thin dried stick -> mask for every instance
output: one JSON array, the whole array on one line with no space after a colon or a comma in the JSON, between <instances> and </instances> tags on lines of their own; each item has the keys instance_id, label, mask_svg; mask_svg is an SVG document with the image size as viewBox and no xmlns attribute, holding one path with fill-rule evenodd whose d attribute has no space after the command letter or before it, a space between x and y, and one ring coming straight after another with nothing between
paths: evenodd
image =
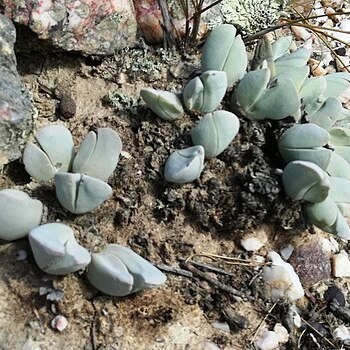
<instances>
[{"instance_id":1,"label":"thin dried stick","mask_svg":"<svg viewBox=\"0 0 350 350\"><path fill-rule=\"evenodd\" d=\"M260 323L258 327L253 336L252 341L251 339L250 344L253 344L256 338L258 333L262 327L262 326L266 320L267 318L271 313L277 304L277 303L278 302L274 303L272 307L269 309L267 313L263 319Z\"/></svg>"},{"instance_id":2,"label":"thin dried stick","mask_svg":"<svg viewBox=\"0 0 350 350\"><path fill-rule=\"evenodd\" d=\"M211 277L207 274L199 270L193 266L192 266L190 262L186 261L188 262L184 262L186 268L194 274L205 280L219 289L229 293L230 294L234 297L236 301L237 301L241 300L236 297L238 297L246 299L251 299L243 293L232 287L221 282L216 279Z\"/></svg>"}]
</instances>

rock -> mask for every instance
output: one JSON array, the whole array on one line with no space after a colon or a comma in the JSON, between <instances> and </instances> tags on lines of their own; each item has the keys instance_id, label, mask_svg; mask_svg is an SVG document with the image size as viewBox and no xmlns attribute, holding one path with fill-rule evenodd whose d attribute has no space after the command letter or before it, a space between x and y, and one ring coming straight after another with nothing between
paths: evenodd
<instances>
[{"instance_id":1,"label":"rock","mask_svg":"<svg viewBox=\"0 0 350 350\"><path fill-rule=\"evenodd\" d=\"M350 277L350 263L348 254L343 250L341 250L340 253L334 255L333 258L333 273L335 277Z\"/></svg>"},{"instance_id":2,"label":"rock","mask_svg":"<svg viewBox=\"0 0 350 350\"><path fill-rule=\"evenodd\" d=\"M0 168L5 164L12 160L18 159L21 155L21 150L27 140L29 134L32 130L33 126L33 117L34 111L28 94L22 85L16 67L16 58L14 52L14 45L16 38L16 33L15 28L11 22L4 16L0 14Z\"/></svg>"},{"instance_id":3,"label":"rock","mask_svg":"<svg viewBox=\"0 0 350 350\"><path fill-rule=\"evenodd\" d=\"M289 334L286 328L280 323L276 323L273 329L278 339L278 342L281 343L287 343L289 339Z\"/></svg>"},{"instance_id":4,"label":"rock","mask_svg":"<svg viewBox=\"0 0 350 350\"><path fill-rule=\"evenodd\" d=\"M336 340L340 340L342 341L350 339L350 335L349 331L346 327L345 325L339 325L333 332L333 336Z\"/></svg>"},{"instance_id":5,"label":"rock","mask_svg":"<svg viewBox=\"0 0 350 350\"><path fill-rule=\"evenodd\" d=\"M248 234L242 238L240 242L242 246L245 250L254 252L259 250L259 249L265 245L268 239L266 234L264 230L260 230L251 234Z\"/></svg>"},{"instance_id":6,"label":"rock","mask_svg":"<svg viewBox=\"0 0 350 350\"><path fill-rule=\"evenodd\" d=\"M318 240L310 240L312 241L301 242L295 249L289 260L290 264L293 266L295 271L298 275L302 284L308 286L329 278L331 273L331 265L328 253L324 252Z\"/></svg>"},{"instance_id":7,"label":"rock","mask_svg":"<svg viewBox=\"0 0 350 350\"><path fill-rule=\"evenodd\" d=\"M280 254L282 258L286 261L289 259L292 254L294 250L294 246L290 244L288 244L288 245L284 247L280 250Z\"/></svg>"},{"instance_id":8,"label":"rock","mask_svg":"<svg viewBox=\"0 0 350 350\"><path fill-rule=\"evenodd\" d=\"M27 1L23 0L13 1L5 1L1 8L4 14L16 23L29 27L38 37L46 42L66 51L78 51L85 54L98 55L107 55L112 54L117 50L129 46L131 47L137 45L137 25L134 13L133 2L130 0L108 0L104 1L100 0L93 1L87 0L76 1L72 0L53 0L35 1L31 0Z\"/></svg>"},{"instance_id":9,"label":"rock","mask_svg":"<svg viewBox=\"0 0 350 350\"><path fill-rule=\"evenodd\" d=\"M263 350L273 350L277 349L279 344L277 334L273 331L269 331L265 330L255 342L255 345L258 349Z\"/></svg>"},{"instance_id":10,"label":"rock","mask_svg":"<svg viewBox=\"0 0 350 350\"><path fill-rule=\"evenodd\" d=\"M171 46L176 40L185 41L186 19L179 1L137 0L83 0L79 1L71 0L47 0L41 1L27 0L8 0L1 2L0 10L10 19L26 28L31 29L26 33L22 32L26 39L31 35L31 30L35 35L31 41L37 46L36 37L40 39L46 48L47 44L67 51L77 51L89 55L110 55L123 48L138 46L140 32L148 43L158 43L165 42ZM275 24L281 13L282 6L278 0L263 0L259 2L255 0L223 0L220 4L213 6L202 13L197 36L202 37L207 31L222 23L231 23L242 29L244 33L251 34ZM186 1L189 5L189 16L191 17L195 12L192 1ZM203 8L213 4L215 0L208 0L203 3ZM27 49L31 48L23 42ZM163 10L159 4L163 4Z\"/></svg>"},{"instance_id":11,"label":"rock","mask_svg":"<svg viewBox=\"0 0 350 350\"><path fill-rule=\"evenodd\" d=\"M60 315L56 315L51 322L51 326L52 328L61 332L66 328L68 324L68 320L64 316Z\"/></svg>"},{"instance_id":12,"label":"rock","mask_svg":"<svg viewBox=\"0 0 350 350\"><path fill-rule=\"evenodd\" d=\"M272 261L272 266L267 266L263 268L263 280L265 284L265 293L266 297L274 301L276 301L280 299L288 301L294 301L304 296L304 291L298 276L295 272L292 266L288 263L284 262L277 252L272 251L268 253Z\"/></svg>"}]
</instances>

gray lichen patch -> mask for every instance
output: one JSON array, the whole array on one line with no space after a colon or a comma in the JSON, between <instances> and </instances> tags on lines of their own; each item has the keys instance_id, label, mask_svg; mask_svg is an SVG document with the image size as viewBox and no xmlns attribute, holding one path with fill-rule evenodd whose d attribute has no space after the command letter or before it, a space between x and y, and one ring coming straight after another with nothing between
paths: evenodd
<instances>
[{"instance_id":1,"label":"gray lichen patch","mask_svg":"<svg viewBox=\"0 0 350 350\"><path fill-rule=\"evenodd\" d=\"M241 29L244 34L252 34L275 24L278 19L288 3L288 0L263 0L259 1L253 0L223 0L220 4L220 16L210 22L210 26L214 26L221 23L226 23L233 24ZM220 20L220 23L216 22Z\"/></svg>"}]
</instances>

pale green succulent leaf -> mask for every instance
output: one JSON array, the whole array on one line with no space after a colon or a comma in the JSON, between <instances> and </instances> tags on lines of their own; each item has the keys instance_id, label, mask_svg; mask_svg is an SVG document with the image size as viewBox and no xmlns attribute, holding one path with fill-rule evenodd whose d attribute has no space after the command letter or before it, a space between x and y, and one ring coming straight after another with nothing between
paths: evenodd
<instances>
[{"instance_id":1,"label":"pale green succulent leaf","mask_svg":"<svg viewBox=\"0 0 350 350\"><path fill-rule=\"evenodd\" d=\"M350 218L350 204L348 203L336 203L340 211L340 212L344 217L349 218Z\"/></svg>"},{"instance_id":2,"label":"pale green succulent leaf","mask_svg":"<svg viewBox=\"0 0 350 350\"><path fill-rule=\"evenodd\" d=\"M23 164L24 162L26 172L32 177L37 180L42 181L47 181L51 180L54 176L57 170L53 165L45 152L44 152L36 145L32 143L28 142L25 147L23 154Z\"/></svg>"},{"instance_id":3,"label":"pale green succulent leaf","mask_svg":"<svg viewBox=\"0 0 350 350\"><path fill-rule=\"evenodd\" d=\"M196 77L190 81L185 87L183 93L183 100L186 107L188 111L200 111L202 107L203 103L204 94L203 92L204 88L203 83L200 78L201 77Z\"/></svg>"},{"instance_id":4,"label":"pale green succulent leaf","mask_svg":"<svg viewBox=\"0 0 350 350\"><path fill-rule=\"evenodd\" d=\"M327 131L320 127L314 124L310 123L311 124L296 124L291 127L285 131L279 140L278 144L280 149L285 148L312 148L324 146L330 141L330 135Z\"/></svg>"},{"instance_id":5,"label":"pale green succulent leaf","mask_svg":"<svg viewBox=\"0 0 350 350\"><path fill-rule=\"evenodd\" d=\"M292 36L286 36L278 39L271 44L273 55L273 59L275 60L288 53L288 51L292 43Z\"/></svg>"},{"instance_id":6,"label":"pale green succulent leaf","mask_svg":"<svg viewBox=\"0 0 350 350\"><path fill-rule=\"evenodd\" d=\"M285 161L288 162L299 160L306 161L314 163L324 170L328 167L331 158L333 153L331 150L325 148L321 148L307 149L281 148L280 147L280 152Z\"/></svg>"},{"instance_id":7,"label":"pale green succulent leaf","mask_svg":"<svg viewBox=\"0 0 350 350\"><path fill-rule=\"evenodd\" d=\"M55 176L55 184L57 197L62 206L72 213L78 214L82 214L93 210L110 197L112 193L111 187L102 180L86 175L77 173L75 174L59 172Z\"/></svg>"},{"instance_id":8,"label":"pale green succulent leaf","mask_svg":"<svg viewBox=\"0 0 350 350\"><path fill-rule=\"evenodd\" d=\"M86 276L90 283L97 289L108 295L115 296L125 296L131 293L134 282L134 279L123 262L115 255L105 251L105 249L100 252L101 253L92 254L91 262L88 267Z\"/></svg>"},{"instance_id":9,"label":"pale green succulent leaf","mask_svg":"<svg viewBox=\"0 0 350 350\"><path fill-rule=\"evenodd\" d=\"M181 183L187 183L193 181L199 177L204 167L204 162L205 152L203 147L201 145L174 151L169 157L166 162L164 172L164 176L167 182Z\"/></svg>"},{"instance_id":10,"label":"pale green succulent leaf","mask_svg":"<svg viewBox=\"0 0 350 350\"><path fill-rule=\"evenodd\" d=\"M4 189L0 191L0 238L9 241L19 239L26 236L29 232L32 229L40 224L43 213L43 204L38 200L30 198L29 195L21 191L13 189Z\"/></svg>"},{"instance_id":11,"label":"pale green succulent leaf","mask_svg":"<svg viewBox=\"0 0 350 350\"><path fill-rule=\"evenodd\" d=\"M305 210L309 221L316 226L323 230L337 235L341 238L348 240L350 239L350 229L346 221L342 215L336 203L331 200L332 199L327 198L326 200L320 203L311 204L305 206Z\"/></svg>"},{"instance_id":12,"label":"pale green succulent leaf","mask_svg":"<svg viewBox=\"0 0 350 350\"><path fill-rule=\"evenodd\" d=\"M263 36L258 42L256 46L254 51L254 55L253 59L251 63L251 71L254 70L262 68L262 67L266 62L271 72L271 75L274 76L275 75L275 71L274 62L273 52L270 40L266 37L268 36Z\"/></svg>"},{"instance_id":13,"label":"pale green succulent leaf","mask_svg":"<svg viewBox=\"0 0 350 350\"><path fill-rule=\"evenodd\" d=\"M88 267L87 273L87 277L90 283L96 288L106 294L114 296L124 296L138 291L144 289L154 288L166 282L166 276L146 260L141 257L130 249L116 244L109 244L99 253L93 254L91 263Z\"/></svg>"},{"instance_id":14,"label":"pale green succulent leaf","mask_svg":"<svg viewBox=\"0 0 350 350\"><path fill-rule=\"evenodd\" d=\"M247 116L253 119L268 119L279 120L292 115L295 114L300 107L300 100L297 92L291 80L287 78L280 78L271 80L267 88L256 102L253 109L251 111Z\"/></svg>"},{"instance_id":15,"label":"pale green succulent leaf","mask_svg":"<svg viewBox=\"0 0 350 350\"><path fill-rule=\"evenodd\" d=\"M159 270L151 264L146 260L132 250L130 248L115 244L108 244L105 249L112 255L116 255L123 262L134 279L134 284L131 292L133 293L140 290L153 288L165 283L166 281L166 276Z\"/></svg>"},{"instance_id":16,"label":"pale green succulent leaf","mask_svg":"<svg viewBox=\"0 0 350 350\"><path fill-rule=\"evenodd\" d=\"M334 152L333 151L329 163L326 169L326 171L330 176L337 177L341 177L346 179L350 179L350 165L346 160L336 153Z\"/></svg>"},{"instance_id":17,"label":"pale green succulent leaf","mask_svg":"<svg viewBox=\"0 0 350 350\"><path fill-rule=\"evenodd\" d=\"M70 132L67 128L62 125L50 125L43 128L36 133L35 137L42 150L46 153L52 164L58 171L66 172L70 170L71 163L74 155L74 145L72 136Z\"/></svg>"},{"instance_id":18,"label":"pale green succulent leaf","mask_svg":"<svg viewBox=\"0 0 350 350\"><path fill-rule=\"evenodd\" d=\"M350 75L349 73L341 72L337 72L335 73L329 74L325 76L324 77L327 82L327 87L324 93L325 97L333 97L337 98L338 97L346 90L350 87Z\"/></svg>"},{"instance_id":19,"label":"pale green succulent leaf","mask_svg":"<svg viewBox=\"0 0 350 350\"><path fill-rule=\"evenodd\" d=\"M306 116L306 119L310 122L315 124L323 128L328 131L333 125L336 121L340 114L341 114L342 106L341 102L337 99L333 97L329 97L324 103L319 110L313 113Z\"/></svg>"},{"instance_id":20,"label":"pale green succulent leaf","mask_svg":"<svg viewBox=\"0 0 350 350\"><path fill-rule=\"evenodd\" d=\"M350 164L350 146L332 146L333 149L336 154L337 154L345 160L346 160L347 163Z\"/></svg>"},{"instance_id":21,"label":"pale green succulent leaf","mask_svg":"<svg viewBox=\"0 0 350 350\"><path fill-rule=\"evenodd\" d=\"M81 173L98 178L105 181L114 171L117 165L122 148L122 143L118 134L113 130L109 128L99 128L96 133L93 131L89 132L83 141L74 159L73 166L73 172L77 173Z\"/></svg>"},{"instance_id":22,"label":"pale green succulent leaf","mask_svg":"<svg viewBox=\"0 0 350 350\"><path fill-rule=\"evenodd\" d=\"M240 124L236 115L230 112L221 110L204 115L195 128L192 129L191 136L193 144L203 146L206 158L210 158L215 157L224 151L232 141L238 132Z\"/></svg>"},{"instance_id":23,"label":"pale green succulent leaf","mask_svg":"<svg viewBox=\"0 0 350 350\"><path fill-rule=\"evenodd\" d=\"M295 68L302 67L306 65L310 57L311 52L307 49L303 48L300 48L295 51L290 53L288 53L280 57L275 61L275 65L276 73L277 75L286 70L290 71L294 69Z\"/></svg>"},{"instance_id":24,"label":"pale green succulent leaf","mask_svg":"<svg viewBox=\"0 0 350 350\"><path fill-rule=\"evenodd\" d=\"M338 216L339 210L336 204L328 198L323 201L319 203L315 203L306 205L305 210L308 218L311 223L323 230L327 228L327 231L329 231L329 228L333 226Z\"/></svg>"},{"instance_id":25,"label":"pale green succulent leaf","mask_svg":"<svg viewBox=\"0 0 350 350\"><path fill-rule=\"evenodd\" d=\"M333 146L350 146L350 129L346 128L344 128L337 127L329 130L330 138L330 144Z\"/></svg>"},{"instance_id":26,"label":"pale green succulent leaf","mask_svg":"<svg viewBox=\"0 0 350 350\"><path fill-rule=\"evenodd\" d=\"M181 101L177 95L173 93L166 91L161 91L150 88L145 88L140 91L141 96L149 108L156 114L161 118L167 121L172 121L179 118L179 117L183 116L184 112Z\"/></svg>"},{"instance_id":27,"label":"pale green succulent leaf","mask_svg":"<svg viewBox=\"0 0 350 350\"><path fill-rule=\"evenodd\" d=\"M350 180L348 179L343 178L339 177L329 177L329 180L331 185L329 194L329 198L333 201L337 203L350 203Z\"/></svg>"},{"instance_id":28,"label":"pale green succulent leaf","mask_svg":"<svg viewBox=\"0 0 350 350\"><path fill-rule=\"evenodd\" d=\"M265 90L270 79L270 73L269 69L262 69L260 70L252 71L247 73L241 80L238 85L235 93L235 97L237 101L245 113L249 114L254 107L256 102L257 102Z\"/></svg>"},{"instance_id":29,"label":"pale green succulent leaf","mask_svg":"<svg viewBox=\"0 0 350 350\"><path fill-rule=\"evenodd\" d=\"M307 78L304 83L299 92L299 95L302 101L302 108L307 114L311 114L317 111L322 106L326 99L327 98L323 95L326 90L327 86L327 80L323 77L314 77L310 78Z\"/></svg>"},{"instance_id":30,"label":"pale green succulent leaf","mask_svg":"<svg viewBox=\"0 0 350 350\"><path fill-rule=\"evenodd\" d=\"M294 68L295 69L289 71L287 70L283 71L277 75L276 76L275 78L280 79L286 79L286 78L290 79L293 83L296 90L297 91L299 91L308 76L310 72L310 70L309 66L302 66L304 67L300 67Z\"/></svg>"},{"instance_id":31,"label":"pale green succulent leaf","mask_svg":"<svg viewBox=\"0 0 350 350\"><path fill-rule=\"evenodd\" d=\"M287 195L294 200L304 200L315 203L321 202L327 198L330 187L330 183L327 174L319 167L314 163L303 161L293 161L288 163L283 172L282 179L283 187Z\"/></svg>"},{"instance_id":32,"label":"pale green succulent leaf","mask_svg":"<svg viewBox=\"0 0 350 350\"><path fill-rule=\"evenodd\" d=\"M42 225L31 230L29 234L29 240L35 260L40 269L47 273L55 275L62 275L81 270L89 264L91 259L90 253L83 247L79 245L75 239L73 231L66 225L59 223L52 223L48 224Z\"/></svg>"},{"instance_id":33,"label":"pale green succulent leaf","mask_svg":"<svg viewBox=\"0 0 350 350\"><path fill-rule=\"evenodd\" d=\"M203 48L203 52L201 62L201 67L203 72L210 70L221 70L226 72L227 76L228 86L232 85L243 76L247 67L248 61L246 50L242 39L240 35L235 38L236 31L235 27L229 24L222 24L224 25L217 26L209 35Z\"/></svg>"},{"instance_id":34,"label":"pale green succulent leaf","mask_svg":"<svg viewBox=\"0 0 350 350\"><path fill-rule=\"evenodd\" d=\"M186 86L183 93L183 100L186 107L189 111L196 111L205 113L214 111L219 105L221 101L225 94L227 87L227 77L225 71L205 71L202 75L191 80Z\"/></svg>"}]
</instances>

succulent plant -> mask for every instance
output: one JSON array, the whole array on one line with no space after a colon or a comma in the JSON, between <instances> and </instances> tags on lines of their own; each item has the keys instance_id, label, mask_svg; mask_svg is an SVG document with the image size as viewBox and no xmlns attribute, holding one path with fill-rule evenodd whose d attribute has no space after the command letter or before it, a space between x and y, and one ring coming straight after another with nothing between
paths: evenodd
<instances>
[{"instance_id":1,"label":"succulent plant","mask_svg":"<svg viewBox=\"0 0 350 350\"><path fill-rule=\"evenodd\" d=\"M140 91L141 96L151 110L161 118L167 121L172 121L184 115L184 111L180 98L175 94L167 91L163 91L157 90L150 88L145 88Z\"/></svg>"},{"instance_id":2,"label":"succulent plant","mask_svg":"<svg viewBox=\"0 0 350 350\"><path fill-rule=\"evenodd\" d=\"M300 109L300 99L294 83L288 76L282 75L271 78L270 70L268 68L254 71L252 71L246 74L238 84L234 97L239 105L242 109L246 117L259 120L267 119L282 119L286 117L294 115Z\"/></svg>"},{"instance_id":3,"label":"succulent plant","mask_svg":"<svg viewBox=\"0 0 350 350\"><path fill-rule=\"evenodd\" d=\"M74 153L74 146L72 136L68 129L61 125L50 125L38 131L35 136L38 145L28 142L24 150L23 157L23 161L26 171L34 178L38 180L45 181L52 179L57 171L69 171Z\"/></svg>"},{"instance_id":4,"label":"succulent plant","mask_svg":"<svg viewBox=\"0 0 350 350\"><path fill-rule=\"evenodd\" d=\"M217 26L209 35L205 43L201 60L201 67L203 72L212 70L225 71L227 75L228 86L232 85L238 80L242 78L246 70L248 62L247 55L243 41L240 35L236 35L236 29L233 25L227 24L222 24L224 25Z\"/></svg>"},{"instance_id":5,"label":"succulent plant","mask_svg":"<svg viewBox=\"0 0 350 350\"><path fill-rule=\"evenodd\" d=\"M305 206L305 211L307 216L310 223L313 224L323 230L337 235L341 238L348 240L350 240L350 229L340 209L336 203L329 198L326 198L323 202L317 203L309 204Z\"/></svg>"},{"instance_id":6,"label":"succulent plant","mask_svg":"<svg viewBox=\"0 0 350 350\"><path fill-rule=\"evenodd\" d=\"M212 113L205 114L199 122L196 127L192 129L191 134L192 141L194 145L201 145L205 149L205 158L210 158L215 157L226 149L232 141L238 132L240 124L236 115L230 112L220 110Z\"/></svg>"},{"instance_id":7,"label":"succulent plant","mask_svg":"<svg viewBox=\"0 0 350 350\"><path fill-rule=\"evenodd\" d=\"M286 194L294 200L303 200L315 203L321 202L327 198L331 185L328 175L322 169L312 162L300 161L291 161L284 169L282 177L283 186Z\"/></svg>"},{"instance_id":8,"label":"succulent plant","mask_svg":"<svg viewBox=\"0 0 350 350\"><path fill-rule=\"evenodd\" d=\"M74 159L72 167L74 173L80 173L95 177L105 181L113 172L118 162L122 147L122 143L118 134L113 130L109 128L99 128L96 132L90 131L81 144L79 149Z\"/></svg>"},{"instance_id":9,"label":"succulent plant","mask_svg":"<svg viewBox=\"0 0 350 350\"><path fill-rule=\"evenodd\" d=\"M184 89L183 96L183 100L187 110L192 111L204 112L205 113L214 111L219 105L221 101L225 94L227 87L227 77L225 71L215 71L211 70L205 72L199 77L194 78L188 83Z\"/></svg>"},{"instance_id":10,"label":"succulent plant","mask_svg":"<svg viewBox=\"0 0 350 350\"><path fill-rule=\"evenodd\" d=\"M69 226L59 223L49 223L32 229L29 234L29 240L34 256L36 262L40 269L49 274L58 275L62 275L77 271L84 268L90 263L91 259L90 253L76 242L73 231Z\"/></svg>"},{"instance_id":11,"label":"succulent plant","mask_svg":"<svg viewBox=\"0 0 350 350\"><path fill-rule=\"evenodd\" d=\"M13 189L5 189L0 191L0 238L9 241L19 239L26 236L29 232L32 229L39 225L41 221L43 213L43 204L38 200L30 198L29 195L21 191Z\"/></svg>"},{"instance_id":12,"label":"succulent plant","mask_svg":"<svg viewBox=\"0 0 350 350\"><path fill-rule=\"evenodd\" d=\"M129 248L114 244L109 244L100 252L92 255L91 262L87 270L87 277L90 283L96 288L106 294L114 296L124 296L145 289L156 287L166 282L166 276L146 260L141 257Z\"/></svg>"},{"instance_id":13,"label":"succulent plant","mask_svg":"<svg viewBox=\"0 0 350 350\"><path fill-rule=\"evenodd\" d=\"M112 190L108 184L98 178L78 173L68 173L60 172L55 175L55 184L57 197L62 206L71 212L77 214L82 214L91 211L101 204L111 196Z\"/></svg>"},{"instance_id":14,"label":"succulent plant","mask_svg":"<svg viewBox=\"0 0 350 350\"><path fill-rule=\"evenodd\" d=\"M205 152L203 147L199 145L184 149L175 151L171 154L167 160L165 165L164 176L167 181L177 183L185 183L193 181L199 177L204 167L204 162Z\"/></svg>"}]
</instances>

